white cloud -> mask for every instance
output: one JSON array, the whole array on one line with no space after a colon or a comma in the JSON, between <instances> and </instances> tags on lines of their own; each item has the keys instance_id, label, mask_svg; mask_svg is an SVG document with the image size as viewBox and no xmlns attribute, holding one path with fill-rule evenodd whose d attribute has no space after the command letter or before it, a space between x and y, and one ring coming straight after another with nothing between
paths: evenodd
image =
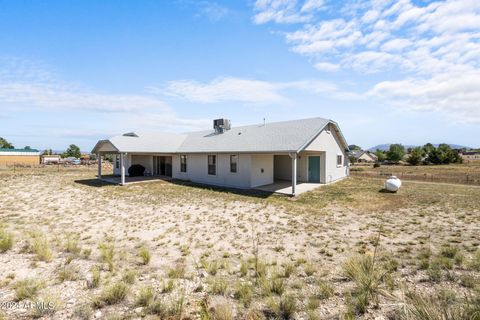
<instances>
[{"instance_id":1,"label":"white cloud","mask_svg":"<svg viewBox=\"0 0 480 320\"><path fill-rule=\"evenodd\" d=\"M337 86L330 82L313 79L302 80L286 82L272 82L257 80L228 77L214 79L210 82L206 83L190 80L169 81L164 87L152 87L148 89L152 94L164 95L200 103L217 103L228 102L241 103L264 104L280 104L290 102L288 95L289 90L300 91L311 94L327 94L336 98L343 99L350 99L354 94L341 91Z\"/></svg>"},{"instance_id":2,"label":"white cloud","mask_svg":"<svg viewBox=\"0 0 480 320\"><path fill-rule=\"evenodd\" d=\"M323 6L323 1L319 0L306 0L302 7L297 0L257 0L254 5L255 15L253 19L256 24L263 24L271 22L286 24L308 22L312 17L312 12L321 9Z\"/></svg>"},{"instance_id":3,"label":"white cloud","mask_svg":"<svg viewBox=\"0 0 480 320\"><path fill-rule=\"evenodd\" d=\"M341 67L337 64L335 64L328 62L319 62L315 64L315 68L322 71L331 72L338 71L340 68Z\"/></svg>"},{"instance_id":4,"label":"white cloud","mask_svg":"<svg viewBox=\"0 0 480 320\"><path fill-rule=\"evenodd\" d=\"M406 110L421 111L434 111L444 113L461 122L476 123L480 123L480 72L477 71L465 74L458 74L455 78L450 74L439 75L427 80L409 79L398 81L386 81L378 83L369 93L370 95L395 101L398 107Z\"/></svg>"},{"instance_id":5,"label":"white cloud","mask_svg":"<svg viewBox=\"0 0 480 320\"><path fill-rule=\"evenodd\" d=\"M335 71L339 69L349 69L362 73L377 73L376 77L401 78L396 82L380 81L369 94L384 92L380 88L389 88L388 93L392 93L394 85L404 85L418 95L399 98L393 94L381 94L385 98L389 98L395 105L407 101L412 104L413 99L418 99L419 103L413 103L423 110L439 111L440 106L442 111L458 118L462 117L467 121L480 121L475 111L479 107L477 101L466 97L477 97L470 84L479 82L480 74L480 0L442 0L419 4L411 0L372 0L370 1L349 1L330 11L328 15L310 14L308 19L295 28L290 27L282 33L293 51L308 57L316 68L323 71ZM304 14L294 0L289 7L289 15L294 16ZM455 90L443 90L441 95L431 95L438 89L450 85L445 79L450 79ZM469 82L457 80L468 74ZM415 91L416 86L420 86L422 90ZM280 22L269 18L270 22ZM448 107L455 112L447 112ZM408 76L405 81L400 79Z\"/></svg>"}]
</instances>

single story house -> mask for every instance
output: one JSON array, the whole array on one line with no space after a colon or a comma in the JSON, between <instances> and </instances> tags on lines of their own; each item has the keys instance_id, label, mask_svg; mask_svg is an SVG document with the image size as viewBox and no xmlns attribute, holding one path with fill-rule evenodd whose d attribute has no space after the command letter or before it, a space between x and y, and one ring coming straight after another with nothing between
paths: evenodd
<instances>
[{"instance_id":1,"label":"single story house","mask_svg":"<svg viewBox=\"0 0 480 320\"><path fill-rule=\"evenodd\" d=\"M119 183L124 185L128 168L132 165L139 164L146 168L145 176L165 176L205 184L246 189L275 184L276 181L288 181L291 195L295 195L297 183L327 184L347 177L349 173L348 162L348 145L337 123L331 120L320 118L307 119L233 127L227 119L214 120L213 130L194 132L182 134L170 133L149 133L133 132L98 141L92 151L98 155L114 154L113 174L121 177ZM98 164L98 178L101 178L101 159Z\"/></svg>"},{"instance_id":2,"label":"single story house","mask_svg":"<svg viewBox=\"0 0 480 320\"><path fill-rule=\"evenodd\" d=\"M0 166L38 166L40 163L40 154L39 150L33 149L18 149L0 148Z\"/></svg>"},{"instance_id":3,"label":"single story house","mask_svg":"<svg viewBox=\"0 0 480 320\"><path fill-rule=\"evenodd\" d=\"M465 151L461 153L460 154L460 155L464 161L475 161L479 160L480 162L480 151Z\"/></svg>"},{"instance_id":4,"label":"single story house","mask_svg":"<svg viewBox=\"0 0 480 320\"><path fill-rule=\"evenodd\" d=\"M355 150L351 152L351 155L360 163L373 163L377 161L378 159L378 157L373 153L369 151L357 150Z\"/></svg>"}]
</instances>

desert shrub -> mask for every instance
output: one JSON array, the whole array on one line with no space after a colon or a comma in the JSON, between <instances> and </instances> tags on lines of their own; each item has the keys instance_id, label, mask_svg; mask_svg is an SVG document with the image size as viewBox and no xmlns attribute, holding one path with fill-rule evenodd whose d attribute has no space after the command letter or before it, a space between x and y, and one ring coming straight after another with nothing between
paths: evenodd
<instances>
[{"instance_id":1,"label":"desert shrub","mask_svg":"<svg viewBox=\"0 0 480 320\"><path fill-rule=\"evenodd\" d=\"M240 275L243 277L245 277L248 273L249 266L248 261L242 259L240 263L240 267L239 272L240 270Z\"/></svg>"},{"instance_id":2,"label":"desert shrub","mask_svg":"<svg viewBox=\"0 0 480 320\"><path fill-rule=\"evenodd\" d=\"M220 303L214 306L213 309L213 319L216 320L232 320L233 318L233 314L232 305L227 302L223 302L225 303Z\"/></svg>"},{"instance_id":3,"label":"desert shrub","mask_svg":"<svg viewBox=\"0 0 480 320\"><path fill-rule=\"evenodd\" d=\"M58 278L61 282L68 281L74 281L78 279L79 269L75 266L71 264L65 264L61 266L57 269L58 274Z\"/></svg>"},{"instance_id":4,"label":"desert shrub","mask_svg":"<svg viewBox=\"0 0 480 320\"><path fill-rule=\"evenodd\" d=\"M334 293L334 289L332 285L324 281L321 281L318 285L318 287L315 292L315 295L317 298L322 300L330 298Z\"/></svg>"},{"instance_id":5,"label":"desert shrub","mask_svg":"<svg viewBox=\"0 0 480 320\"><path fill-rule=\"evenodd\" d=\"M287 320L289 319L293 319L294 315L297 310L297 304L296 299L290 295L286 295L276 299L272 299L267 303L268 311L278 318Z\"/></svg>"},{"instance_id":6,"label":"desert shrub","mask_svg":"<svg viewBox=\"0 0 480 320\"><path fill-rule=\"evenodd\" d=\"M38 260L43 261L47 261L45 262L51 261L52 257L52 251L51 251L49 242L47 238L43 233L39 232L34 232L32 233L31 234L31 239L29 245L29 251L34 254L35 254Z\"/></svg>"},{"instance_id":7,"label":"desert shrub","mask_svg":"<svg viewBox=\"0 0 480 320\"><path fill-rule=\"evenodd\" d=\"M355 313L363 314L366 310L366 309L372 301L376 303L378 299L378 295L382 292L381 287L383 277L385 273L378 268L375 268L375 258L365 255L349 258L343 268L344 273L346 277L355 282L355 287L351 293L347 297L347 303L348 309L353 311Z\"/></svg>"},{"instance_id":8,"label":"desert shrub","mask_svg":"<svg viewBox=\"0 0 480 320\"><path fill-rule=\"evenodd\" d=\"M135 305L138 306L146 307L150 305L153 302L154 298L154 291L153 287L149 286L146 286L141 288L135 300Z\"/></svg>"},{"instance_id":9,"label":"desert shrub","mask_svg":"<svg viewBox=\"0 0 480 320\"><path fill-rule=\"evenodd\" d=\"M77 238L70 234L69 234L65 237L64 248L65 252L70 253L77 255L81 252L82 249Z\"/></svg>"},{"instance_id":10,"label":"desert shrub","mask_svg":"<svg viewBox=\"0 0 480 320\"><path fill-rule=\"evenodd\" d=\"M152 303L146 308L146 311L151 314L157 315L161 319L181 319L183 312L185 303L184 302L184 296L182 295L169 302L165 300L158 298L154 299Z\"/></svg>"},{"instance_id":11,"label":"desert shrub","mask_svg":"<svg viewBox=\"0 0 480 320\"><path fill-rule=\"evenodd\" d=\"M102 262L106 263L109 271L113 271L114 269L114 261L113 263L115 251L115 247L113 243L102 243L99 245L100 255Z\"/></svg>"},{"instance_id":12,"label":"desert shrub","mask_svg":"<svg viewBox=\"0 0 480 320\"><path fill-rule=\"evenodd\" d=\"M173 268L169 269L167 273L168 277L173 278L184 278L185 276L186 271L185 266L184 264L178 264Z\"/></svg>"},{"instance_id":13,"label":"desert shrub","mask_svg":"<svg viewBox=\"0 0 480 320\"><path fill-rule=\"evenodd\" d=\"M446 245L441 248L440 253L443 257L451 259L454 259L457 254L459 253L459 249L457 247L449 245Z\"/></svg>"},{"instance_id":14,"label":"desert shrub","mask_svg":"<svg viewBox=\"0 0 480 320\"><path fill-rule=\"evenodd\" d=\"M476 271L480 271L480 249L478 249L475 253L471 259L468 264L469 268L470 268Z\"/></svg>"},{"instance_id":15,"label":"desert shrub","mask_svg":"<svg viewBox=\"0 0 480 320\"><path fill-rule=\"evenodd\" d=\"M2 253L7 251L11 249L13 245L13 235L5 230L0 224L0 253Z\"/></svg>"},{"instance_id":16,"label":"desert shrub","mask_svg":"<svg viewBox=\"0 0 480 320\"><path fill-rule=\"evenodd\" d=\"M295 271L295 267L294 264L290 263L286 263L283 267L283 275L285 278L289 278Z\"/></svg>"},{"instance_id":17,"label":"desert shrub","mask_svg":"<svg viewBox=\"0 0 480 320\"><path fill-rule=\"evenodd\" d=\"M74 316L79 319L83 320L87 320L91 319L93 315L93 311L90 305L86 303L82 303L78 305L77 305L74 310Z\"/></svg>"},{"instance_id":18,"label":"desert shrub","mask_svg":"<svg viewBox=\"0 0 480 320\"><path fill-rule=\"evenodd\" d=\"M245 306L249 305L251 303L253 295L253 287L251 284L247 283L237 283L236 286L234 294L234 298L238 300Z\"/></svg>"},{"instance_id":19,"label":"desert shrub","mask_svg":"<svg viewBox=\"0 0 480 320\"><path fill-rule=\"evenodd\" d=\"M273 277L269 278L265 277L261 277L263 278L260 278L260 284L262 289L262 293L264 296L268 296L272 294L282 295L285 290L285 282L283 278L277 277Z\"/></svg>"},{"instance_id":20,"label":"desert shrub","mask_svg":"<svg viewBox=\"0 0 480 320\"><path fill-rule=\"evenodd\" d=\"M122 280L127 284L134 284L137 276L137 272L134 270L128 269L123 273L122 278Z\"/></svg>"},{"instance_id":21,"label":"desert shrub","mask_svg":"<svg viewBox=\"0 0 480 320\"><path fill-rule=\"evenodd\" d=\"M127 285L123 282L117 282L104 288L98 296L93 299L93 305L96 307L101 307L105 305L110 305L118 303L124 300L127 295L129 290Z\"/></svg>"},{"instance_id":22,"label":"desert shrub","mask_svg":"<svg viewBox=\"0 0 480 320\"><path fill-rule=\"evenodd\" d=\"M163 282L161 291L163 292L161 293L167 293L172 292L175 286L175 282L171 279L167 280L169 281Z\"/></svg>"},{"instance_id":23,"label":"desert shrub","mask_svg":"<svg viewBox=\"0 0 480 320\"><path fill-rule=\"evenodd\" d=\"M210 280L210 292L214 294L224 295L227 293L228 287L227 281L223 278L214 278Z\"/></svg>"},{"instance_id":24,"label":"desert shrub","mask_svg":"<svg viewBox=\"0 0 480 320\"><path fill-rule=\"evenodd\" d=\"M101 278L100 268L97 266L93 266L91 269L91 278L89 279L87 279L87 287L91 289L92 288L96 288L99 286Z\"/></svg>"},{"instance_id":25,"label":"desert shrub","mask_svg":"<svg viewBox=\"0 0 480 320\"><path fill-rule=\"evenodd\" d=\"M306 263L304 266L304 271L307 277L308 276L312 276L316 271L316 270L315 266L311 263Z\"/></svg>"},{"instance_id":26,"label":"desert shrub","mask_svg":"<svg viewBox=\"0 0 480 320\"><path fill-rule=\"evenodd\" d=\"M146 246L142 246L139 250L138 255L140 258L143 265L148 265L151 259L151 255L149 250Z\"/></svg>"},{"instance_id":27,"label":"desert shrub","mask_svg":"<svg viewBox=\"0 0 480 320\"><path fill-rule=\"evenodd\" d=\"M408 292L403 306L398 312L398 318L406 320L441 320L450 319L454 320L459 319L466 319L475 320L480 318L480 296L477 292L477 296L468 296L460 300L450 301L450 303L446 303L436 295L426 297L413 292Z\"/></svg>"},{"instance_id":28,"label":"desert shrub","mask_svg":"<svg viewBox=\"0 0 480 320\"><path fill-rule=\"evenodd\" d=\"M43 287L43 283L37 280L33 279L27 279L18 281L14 284L15 296L15 300L17 301L21 301L21 300L34 298L39 290Z\"/></svg>"}]
</instances>

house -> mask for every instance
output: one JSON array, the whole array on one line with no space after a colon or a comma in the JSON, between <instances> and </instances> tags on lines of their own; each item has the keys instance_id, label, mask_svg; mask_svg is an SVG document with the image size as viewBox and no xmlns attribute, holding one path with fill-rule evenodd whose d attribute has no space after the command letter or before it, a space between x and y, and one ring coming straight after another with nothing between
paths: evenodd
<instances>
[{"instance_id":1,"label":"house","mask_svg":"<svg viewBox=\"0 0 480 320\"><path fill-rule=\"evenodd\" d=\"M40 164L40 154L39 150L33 149L16 149L0 148L0 166L36 166Z\"/></svg>"},{"instance_id":2,"label":"house","mask_svg":"<svg viewBox=\"0 0 480 320\"><path fill-rule=\"evenodd\" d=\"M147 176L163 176L205 184L246 189L253 188L267 190L269 186L274 189L276 185L285 187L286 182L290 194L295 195L297 191L297 184L308 183L316 186L333 182L348 177L348 146L337 123L331 120L320 118L307 119L233 127L227 119L215 119L213 130L194 132L182 134L168 133L149 133L133 132L98 141L92 151L98 155L114 154L113 174L120 177L119 184L125 184L128 168L136 163L145 167ZM98 176L101 180L101 161L98 161Z\"/></svg>"},{"instance_id":3,"label":"house","mask_svg":"<svg viewBox=\"0 0 480 320\"><path fill-rule=\"evenodd\" d=\"M356 160L357 162L362 163L373 163L377 161L378 159L378 157L373 153L369 151L357 150L355 150L351 152L351 156L353 156Z\"/></svg>"},{"instance_id":4,"label":"house","mask_svg":"<svg viewBox=\"0 0 480 320\"><path fill-rule=\"evenodd\" d=\"M461 153L460 154L460 155L464 161L480 161L480 151L465 151Z\"/></svg>"}]
</instances>

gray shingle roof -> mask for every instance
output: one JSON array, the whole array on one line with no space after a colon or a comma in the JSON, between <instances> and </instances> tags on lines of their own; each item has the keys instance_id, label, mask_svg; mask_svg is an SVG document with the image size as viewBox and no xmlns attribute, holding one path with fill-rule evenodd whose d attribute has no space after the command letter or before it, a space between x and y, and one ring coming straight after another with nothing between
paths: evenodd
<instances>
[{"instance_id":1,"label":"gray shingle roof","mask_svg":"<svg viewBox=\"0 0 480 320\"><path fill-rule=\"evenodd\" d=\"M121 152L168 153L245 152L291 152L298 151L311 141L329 123L336 125L333 121L322 118L305 119L237 127L220 134L215 134L214 130L195 132L185 134L163 133L150 134L137 132L136 136L116 136L108 140ZM97 152L98 142L92 152Z\"/></svg>"}]
</instances>

